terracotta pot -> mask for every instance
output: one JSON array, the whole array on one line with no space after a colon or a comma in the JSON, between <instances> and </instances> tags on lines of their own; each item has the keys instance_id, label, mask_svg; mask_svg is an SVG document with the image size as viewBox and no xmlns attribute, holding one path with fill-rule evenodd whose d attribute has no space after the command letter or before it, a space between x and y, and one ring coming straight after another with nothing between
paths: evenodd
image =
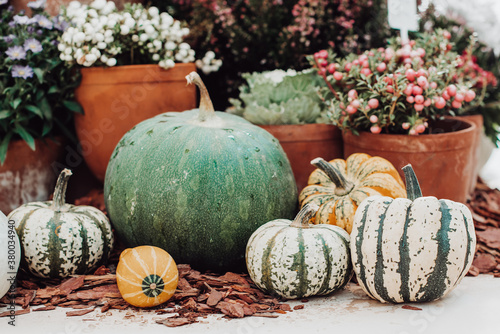
<instances>
[{"instance_id":1,"label":"terracotta pot","mask_svg":"<svg viewBox=\"0 0 500 334\"><path fill-rule=\"evenodd\" d=\"M91 171L102 183L104 179L106 168L112 152L123 135L134 126L144 120L168 111L182 111L196 108L196 89L194 85L187 85L185 76L196 69L193 63L188 64L177 64L174 68L167 70L162 69L157 65L136 65L105 68L96 67L82 69L82 81L76 92L76 97L84 109L85 115L75 115L75 127L80 142L82 154Z\"/></svg>"},{"instance_id":2,"label":"terracotta pot","mask_svg":"<svg viewBox=\"0 0 500 334\"><path fill-rule=\"evenodd\" d=\"M45 8L46 12L53 16L58 15L61 5L67 6L72 0L47 0ZM31 9L26 5L31 2L35 0L11 0L11 4L14 8L16 12L21 10L25 10L29 14L31 15ZM116 4L117 8L122 9L125 3L142 3L145 1L139 0L111 0ZM78 0L83 4L89 4L95 0Z\"/></svg>"},{"instance_id":3,"label":"terracotta pot","mask_svg":"<svg viewBox=\"0 0 500 334\"><path fill-rule=\"evenodd\" d=\"M483 127L483 115L468 115L466 116L460 116L452 117L460 120L464 120L472 123L476 126L474 132L474 137L473 150L471 158L473 165L472 174L470 179L469 190L469 194L474 192L478 177L481 166L480 160L481 154L481 150L482 136L484 132Z\"/></svg>"},{"instance_id":4,"label":"terracotta pot","mask_svg":"<svg viewBox=\"0 0 500 334\"><path fill-rule=\"evenodd\" d=\"M328 161L337 158L343 158L342 133L336 126L327 124L304 124L302 125L266 125L260 126L272 134L280 143L288 157L293 171L299 192L306 186L309 176L315 169L310 163L314 158L321 157Z\"/></svg>"},{"instance_id":5,"label":"terracotta pot","mask_svg":"<svg viewBox=\"0 0 500 334\"><path fill-rule=\"evenodd\" d=\"M406 164L411 163L418 178L424 196L434 196L440 199L448 199L465 203L468 197L474 164L471 158L474 150L475 130L475 125L471 122L454 119L446 119L441 121L437 121L429 126L433 134L414 136L406 135L374 134L363 131L358 137L350 132L343 132L344 148L344 157L348 157L351 153L363 152L371 155L384 157L394 165L404 180L404 176L401 168Z\"/></svg>"},{"instance_id":6,"label":"terracotta pot","mask_svg":"<svg viewBox=\"0 0 500 334\"><path fill-rule=\"evenodd\" d=\"M0 168L0 209L6 216L14 209L25 203L36 201L47 201L53 192L58 171L54 163L63 153L63 145L54 141L48 139L45 141L38 139L35 142L36 150L32 151L30 147L22 140L12 141L9 145L6 159L4 163Z\"/></svg>"}]
</instances>

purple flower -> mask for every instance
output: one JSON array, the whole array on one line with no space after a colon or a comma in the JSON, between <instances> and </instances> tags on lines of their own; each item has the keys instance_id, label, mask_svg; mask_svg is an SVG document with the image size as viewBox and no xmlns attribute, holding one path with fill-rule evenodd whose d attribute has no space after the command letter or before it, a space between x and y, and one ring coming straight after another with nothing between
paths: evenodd
<instances>
[{"instance_id":1,"label":"purple flower","mask_svg":"<svg viewBox=\"0 0 500 334\"><path fill-rule=\"evenodd\" d=\"M53 24L51 20L44 16L39 14L38 14L33 17L33 18L38 24L41 27L50 30L53 28Z\"/></svg>"},{"instance_id":2,"label":"purple flower","mask_svg":"<svg viewBox=\"0 0 500 334\"><path fill-rule=\"evenodd\" d=\"M33 75L33 69L29 66L14 65L13 67L12 65L12 71L11 73L13 78L20 77L24 79L31 78Z\"/></svg>"},{"instance_id":3,"label":"purple flower","mask_svg":"<svg viewBox=\"0 0 500 334\"><path fill-rule=\"evenodd\" d=\"M15 15L13 18L13 22L16 24L25 25L29 24L31 20L30 19L28 16L22 15Z\"/></svg>"},{"instance_id":4,"label":"purple flower","mask_svg":"<svg viewBox=\"0 0 500 334\"><path fill-rule=\"evenodd\" d=\"M53 20L54 28L60 31L62 31L66 30L69 26L70 24L66 21L63 19L61 15L57 15L59 16L53 18Z\"/></svg>"},{"instance_id":5,"label":"purple flower","mask_svg":"<svg viewBox=\"0 0 500 334\"><path fill-rule=\"evenodd\" d=\"M1 39L3 39L7 44L8 42L8 44L12 42L16 37L14 34L9 34L9 35L1 37Z\"/></svg>"},{"instance_id":6,"label":"purple flower","mask_svg":"<svg viewBox=\"0 0 500 334\"><path fill-rule=\"evenodd\" d=\"M31 39L27 39L24 44L24 50L26 51L31 50L34 54L43 50L41 43L36 39L34 38L29 38Z\"/></svg>"},{"instance_id":7,"label":"purple flower","mask_svg":"<svg viewBox=\"0 0 500 334\"><path fill-rule=\"evenodd\" d=\"M20 60L25 59L26 55L26 53L22 46L13 46L11 47L9 47L5 52L10 59L13 60Z\"/></svg>"},{"instance_id":8,"label":"purple flower","mask_svg":"<svg viewBox=\"0 0 500 334\"><path fill-rule=\"evenodd\" d=\"M46 2L46 0L35 0L37 1L32 1L27 4L27 6L33 9L44 9Z\"/></svg>"}]
</instances>

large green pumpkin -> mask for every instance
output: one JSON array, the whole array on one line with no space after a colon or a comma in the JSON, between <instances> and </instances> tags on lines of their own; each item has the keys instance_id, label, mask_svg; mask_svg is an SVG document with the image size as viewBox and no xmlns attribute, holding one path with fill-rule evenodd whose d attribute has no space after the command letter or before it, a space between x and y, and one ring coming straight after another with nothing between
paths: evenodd
<instances>
[{"instance_id":1,"label":"large green pumpkin","mask_svg":"<svg viewBox=\"0 0 500 334\"><path fill-rule=\"evenodd\" d=\"M293 218L296 208L297 190L293 174L288 160L278 141L266 131L237 116L221 112L215 112L205 87L194 71L187 78L197 84L201 93L200 108L179 113L168 112L142 122L125 134L113 152L107 169L104 187L106 208L118 235L128 246L151 245L162 248L172 255L177 263L189 263L195 268L216 270L223 269L242 269L245 265L244 257L246 244L250 236L260 225L277 218Z\"/></svg>"}]
</instances>

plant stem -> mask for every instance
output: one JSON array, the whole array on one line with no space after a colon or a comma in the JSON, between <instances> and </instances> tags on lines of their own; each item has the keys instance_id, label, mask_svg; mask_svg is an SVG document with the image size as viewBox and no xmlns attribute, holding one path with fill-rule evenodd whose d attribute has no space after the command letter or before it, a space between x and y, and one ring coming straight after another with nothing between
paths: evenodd
<instances>
[{"instance_id":1,"label":"plant stem","mask_svg":"<svg viewBox=\"0 0 500 334\"><path fill-rule=\"evenodd\" d=\"M299 212L293 221L290 225L291 227L304 228L309 228L309 222L310 220L315 214L319 208L319 206L315 204L306 204Z\"/></svg>"},{"instance_id":2,"label":"plant stem","mask_svg":"<svg viewBox=\"0 0 500 334\"><path fill-rule=\"evenodd\" d=\"M407 194L407 198L413 201L418 198L423 196L422 195L421 188L420 188L418 180L412 167L411 164L409 164L403 167L402 167L405 177Z\"/></svg>"},{"instance_id":3,"label":"plant stem","mask_svg":"<svg viewBox=\"0 0 500 334\"><path fill-rule=\"evenodd\" d=\"M351 192L354 187L354 183L349 181L331 164L325 160L321 158L316 158L311 161L311 164L315 166L324 172L336 186L335 195L344 196Z\"/></svg>"},{"instance_id":4,"label":"plant stem","mask_svg":"<svg viewBox=\"0 0 500 334\"><path fill-rule=\"evenodd\" d=\"M56 211L60 211L61 209L65 204L65 197L67 186L68 181L70 177L72 174L71 170L67 169L64 169L60 174L57 180L53 196L53 201L51 207L52 209Z\"/></svg>"},{"instance_id":5,"label":"plant stem","mask_svg":"<svg viewBox=\"0 0 500 334\"><path fill-rule=\"evenodd\" d=\"M200 100L198 120L203 122L215 116L215 111L207 89L197 72L192 72L186 76L188 84L193 84L193 83L197 86L200 91Z\"/></svg>"}]
</instances>

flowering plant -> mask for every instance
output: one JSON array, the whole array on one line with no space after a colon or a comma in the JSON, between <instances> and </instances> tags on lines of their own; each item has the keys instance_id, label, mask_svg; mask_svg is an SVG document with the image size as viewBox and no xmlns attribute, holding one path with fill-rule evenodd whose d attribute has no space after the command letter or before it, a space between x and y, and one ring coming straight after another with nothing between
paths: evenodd
<instances>
[{"instance_id":1,"label":"flowering plant","mask_svg":"<svg viewBox=\"0 0 500 334\"><path fill-rule=\"evenodd\" d=\"M324 92L329 99L334 123L343 129L348 129L354 132L365 131L415 135L425 133L428 127L428 121L447 115L457 115L470 103L480 104L484 96L478 93L486 85L496 85L496 81L484 80L484 75L471 75L469 63L466 58L452 51L453 46L450 40L450 32L443 30L436 30L433 34L426 33L402 46L398 39L391 39L388 47L369 50L360 55L352 54L344 58L339 58L326 50L320 51L310 57L311 62L329 86Z\"/></svg>"},{"instance_id":2,"label":"flowering plant","mask_svg":"<svg viewBox=\"0 0 500 334\"><path fill-rule=\"evenodd\" d=\"M57 17L52 19L44 10L45 0L40 0L29 3L33 13L32 18L21 13L16 16L6 0L0 0L1 21L0 26L0 89L2 96L0 103L0 162L4 163L9 143L12 139L21 138L35 151L35 138L42 138L58 134L64 134L69 137L74 137L72 132L67 129L72 120L72 111L82 112L79 104L74 101L74 89L79 83L79 76L59 58L59 52L57 48L57 39L62 33L64 22Z\"/></svg>"},{"instance_id":3,"label":"flowering plant","mask_svg":"<svg viewBox=\"0 0 500 334\"><path fill-rule=\"evenodd\" d=\"M151 64L156 63L163 68L167 69L173 67L176 62L195 62L195 52L184 40L189 33L189 28L182 22L174 19L166 12L160 13L157 7L152 6L146 9L142 4L125 4L125 8L121 11L116 9L114 2L103 0L96 0L88 5L83 5L77 1L72 1L63 12L64 17L73 24L63 33L59 47L61 59L70 62L75 62L85 67L96 66L109 66L139 64ZM205 72L217 71L221 65L221 61L216 59L214 52L207 52L202 60L198 61L198 66Z\"/></svg>"},{"instance_id":4,"label":"flowering plant","mask_svg":"<svg viewBox=\"0 0 500 334\"><path fill-rule=\"evenodd\" d=\"M262 0L256 1L238 0L234 1L214 0L193 1L189 0L151 0L156 6L167 9L177 17L186 19L192 31L188 37L193 48L198 52L214 51L223 61L221 70L203 79L212 89L211 96L222 111L227 105L228 97L236 97L239 93L237 88L246 82L242 75L246 73L269 71L276 69L294 69L299 71L309 66L304 55L326 48L333 48L337 53L342 54L363 50L370 47L380 46L390 32L386 18L386 0Z\"/></svg>"}]
</instances>

